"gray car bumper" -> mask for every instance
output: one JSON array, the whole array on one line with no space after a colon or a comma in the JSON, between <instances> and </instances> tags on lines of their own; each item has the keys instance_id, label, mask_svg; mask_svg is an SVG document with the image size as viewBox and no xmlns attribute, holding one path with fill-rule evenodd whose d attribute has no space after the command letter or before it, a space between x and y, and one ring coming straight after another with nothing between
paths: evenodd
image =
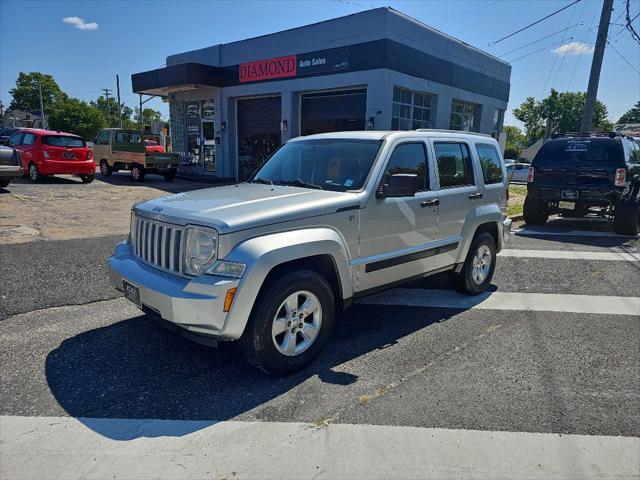
<instances>
[{"instance_id":1,"label":"gray car bumper","mask_svg":"<svg viewBox=\"0 0 640 480\"><path fill-rule=\"evenodd\" d=\"M204 275L196 278L185 278L160 271L141 262L131 254L128 242L117 244L114 255L108 261L110 280L117 290L123 291L123 280L138 288L143 310L149 309L168 322L194 333L219 337L224 337L223 331L228 314L224 312L224 301L228 290L238 286L239 280Z\"/></svg>"}]
</instances>

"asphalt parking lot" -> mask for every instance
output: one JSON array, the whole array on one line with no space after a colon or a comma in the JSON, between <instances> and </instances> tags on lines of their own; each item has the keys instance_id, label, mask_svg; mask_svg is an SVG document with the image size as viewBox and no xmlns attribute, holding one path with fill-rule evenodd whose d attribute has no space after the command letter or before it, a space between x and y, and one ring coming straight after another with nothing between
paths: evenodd
<instances>
[{"instance_id":1,"label":"asphalt parking lot","mask_svg":"<svg viewBox=\"0 0 640 480\"><path fill-rule=\"evenodd\" d=\"M574 221L555 218L546 226L535 229L518 226L498 265L491 292L471 302L452 293L446 275L438 275L358 302L340 317L328 346L315 365L284 379L269 377L246 364L232 343L213 349L191 343L161 328L111 288L106 277L106 259L124 233L85 235L76 227L77 238L20 239L0 245L0 273L3 279L0 309L0 400L2 472L11 477L35 477L46 468L52 477L88 478L110 471L123 478L153 477L160 472L219 478L298 478L312 472L320 478L337 473L365 478L422 477L426 473L441 478L479 470L488 478L547 478L564 475L590 479L592 470L577 471L590 463L604 469L601 478L607 478L609 464L619 478L636 478L640 469L640 273L640 238L616 236L605 222L593 220ZM48 186L18 183L10 194L25 198ZM434 455L422 471L405 467L416 462L416 455ZM511 460L527 462L524 477L508 469ZM170 186L176 190L199 187L179 180ZM286 458L302 456L298 467L287 466ZM58 188L92 188L63 182Z\"/></svg>"}]
</instances>

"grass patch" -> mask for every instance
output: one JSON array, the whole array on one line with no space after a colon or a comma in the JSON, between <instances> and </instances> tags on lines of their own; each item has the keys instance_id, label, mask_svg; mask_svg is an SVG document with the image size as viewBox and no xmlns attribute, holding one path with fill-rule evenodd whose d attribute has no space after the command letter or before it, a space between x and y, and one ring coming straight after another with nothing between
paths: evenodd
<instances>
[{"instance_id":1,"label":"grass patch","mask_svg":"<svg viewBox=\"0 0 640 480\"><path fill-rule=\"evenodd\" d=\"M525 186L519 185L515 185L511 184L513 185L509 185L509 193L512 194L526 196L527 194L527 187Z\"/></svg>"},{"instance_id":2,"label":"grass patch","mask_svg":"<svg viewBox=\"0 0 640 480\"><path fill-rule=\"evenodd\" d=\"M509 204L507 210L507 216L511 217L514 216L518 215L522 215L523 211L523 204Z\"/></svg>"}]
</instances>

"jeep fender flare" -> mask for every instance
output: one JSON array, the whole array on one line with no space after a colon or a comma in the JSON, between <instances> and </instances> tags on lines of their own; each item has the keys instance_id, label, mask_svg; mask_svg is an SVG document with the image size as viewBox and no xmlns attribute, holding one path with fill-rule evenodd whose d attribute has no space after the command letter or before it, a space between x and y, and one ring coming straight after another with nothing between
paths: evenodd
<instances>
[{"instance_id":1,"label":"jeep fender flare","mask_svg":"<svg viewBox=\"0 0 640 480\"><path fill-rule=\"evenodd\" d=\"M221 336L231 339L237 339L242 335L257 297L267 276L273 268L284 263L318 255L331 255L335 267L343 299L352 297L353 289L349 259L351 258L344 240L338 232L330 228L320 227L316 228L307 228L255 237L242 242L234 247L223 260L233 262L241 262L248 266L238 286L238 291L221 332Z\"/></svg>"},{"instance_id":2,"label":"jeep fender flare","mask_svg":"<svg viewBox=\"0 0 640 480\"><path fill-rule=\"evenodd\" d=\"M502 225L503 215L499 207L495 204L489 204L476 207L469 212L465 220L464 226L461 233L463 240L456 259L456 264L460 264L465 261L467 254L476 232L479 226L488 223L495 223L497 231L497 250L500 251L502 247Z\"/></svg>"}]
</instances>

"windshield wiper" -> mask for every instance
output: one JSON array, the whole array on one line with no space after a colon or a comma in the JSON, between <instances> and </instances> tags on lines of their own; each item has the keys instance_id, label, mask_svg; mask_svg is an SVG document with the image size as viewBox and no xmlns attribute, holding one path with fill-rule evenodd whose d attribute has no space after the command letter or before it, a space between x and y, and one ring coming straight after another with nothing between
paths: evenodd
<instances>
[{"instance_id":1,"label":"windshield wiper","mask_svg":"<svg viewBox=\"0 0 640 480\"><path fill-rule=\"evenodd\" d=\"M300 179L294 179L296 180L284 181L279 181L278 184L283 185L299 186L299 187L316 189L321 190L323 190L322 186L321 186L317 184L306 182Z\"/></svg>"},{"instance_id":2,"label":"windshield wiper","mask_svg":"<svg viewBox=\"0 0 640 480\"><path fill-rule=\"evenodd\" d=\"M274 181L269 179L254 179L249 182L250 183L256 183L270 185L274 185Z\"/></svg>"}]
</instances>

